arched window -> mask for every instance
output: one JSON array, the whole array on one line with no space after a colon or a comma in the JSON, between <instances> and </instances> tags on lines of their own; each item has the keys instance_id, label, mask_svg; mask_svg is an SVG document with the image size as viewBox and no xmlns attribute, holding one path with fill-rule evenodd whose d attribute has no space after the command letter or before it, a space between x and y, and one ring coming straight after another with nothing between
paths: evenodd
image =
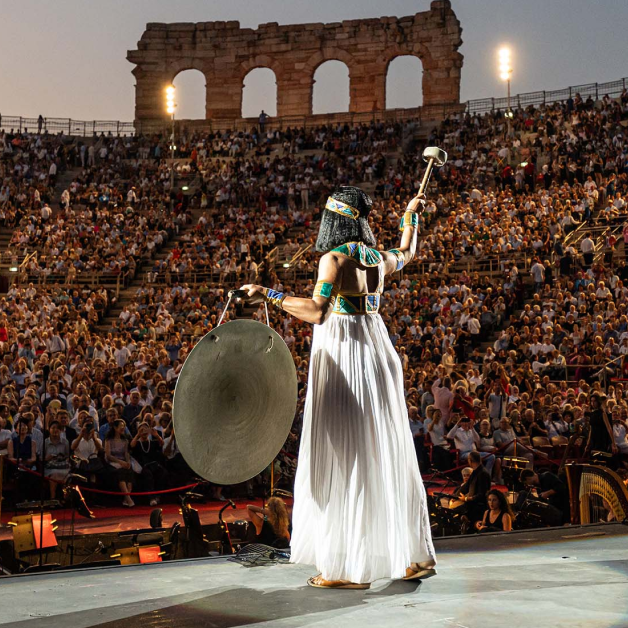
<instances>
[{"instance_id":1,"label":"arched window","mask_svg":"<svg viewBox=\"0 0 628 628\"><path fill-rule=\"evenodd\" d=\"M173 84L176 89L176 94L175 98L177 106L175 113L176 118L182 120L197 120L206 118L206 78L202 72L194 69L180 71L173 80Z\"/></svg>"},{"instance_id":2,"label":"arched window","mask_svg":"<svg viewBox=\"0 0 628 628\"><path fill-rule=\"evenodd\" d=\"M335 60L331 60L321 64L316 70L313 78L314 82L312 104L314 114L321 114L341 112L348 112L350 103L350 89L349 68L345 63Z\"/></svg>"},{"instance_id":3,"label":"arched window","mask_svg":"<svg viewBox=\"0 0 628 628\"><path fill-rule=\"evenodd\" d=\"M414 108L422 105L423 100L422 85L422 77L423 69L421 61L418 57L410 55L403 55L395 58L389 63L386 80L386 109L405 108Z\"/></svg>"},{"instance_id":4,"label":"arched window","mask_svg":"<svg viewBox=\"0 0 628 628\"><path fill-rule=\"evenodd\" d=\"M277 89L275 72L268 68L256 68L247 73L243 82L242 109L242 117L258 117L262 110L268 115L272 117L277 116Z\"/></svg>"}]
</instances>

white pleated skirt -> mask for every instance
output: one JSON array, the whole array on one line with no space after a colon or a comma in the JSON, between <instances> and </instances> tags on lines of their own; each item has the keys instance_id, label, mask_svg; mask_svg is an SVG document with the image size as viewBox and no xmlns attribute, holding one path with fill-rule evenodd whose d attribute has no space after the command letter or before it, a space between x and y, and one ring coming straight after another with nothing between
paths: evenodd
<instances>
[{"instance_id":1,"label":"white pleated skirt","mask_svg":"<svg viewBox=\"0 0 628 628\"><path fill-rule=\"evenodd\" d=\"M402 578L412 562L435 560L425 491L419 470L405 404L402 367L379 314L355 315L332 314L323 325L314 328L304 420L295 482L291 550L291 563L314 564L325 579L367 583L382 578Z\"/></svg>"}]
</instances>

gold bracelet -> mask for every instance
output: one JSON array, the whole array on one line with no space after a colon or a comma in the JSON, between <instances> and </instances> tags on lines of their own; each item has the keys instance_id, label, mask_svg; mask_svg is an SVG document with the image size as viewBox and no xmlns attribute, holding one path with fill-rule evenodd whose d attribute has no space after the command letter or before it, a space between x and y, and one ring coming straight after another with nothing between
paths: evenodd
<instances>
[{"instance_id":1,"label":"gold bracelet","mask_svg":"<svg viewBox=\"0 0 628 628\"><path fill-rule=\"evenodd\" d=\"M403 231L405 227L410 226L414 227L418 227L418 214L413 211L407 210L404 214L400 224L400 230Z\"/></svg>"}]
</instances>

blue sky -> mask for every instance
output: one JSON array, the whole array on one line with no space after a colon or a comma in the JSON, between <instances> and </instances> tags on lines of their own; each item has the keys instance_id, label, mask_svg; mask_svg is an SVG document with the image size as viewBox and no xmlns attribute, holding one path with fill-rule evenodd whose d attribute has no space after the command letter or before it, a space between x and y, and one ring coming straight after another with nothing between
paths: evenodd
<instances>
[{"instance_id":1,"label":"blue sky","mask_svg":"<svg viewBox=\"0 0 628 628\"><path fill-rule=\"evenodd\" d=\"M134 109L134 80L125 51L135 48L147 22L239 20L243 27L255 27L260 23L276 21L283 24L306 22L328 22L386 15L410 15L429 8L429 0L316 0L175 0L3 0L0 45L0 114L35 116L132 120ZM514 58L513 93L558 88L581 83L610 81L628 75L626 46L628 18L628 0L452 0L452 4L463 26L462 100L504 94L504 86L497 77L496 49L505 42L511 45ZM410 106L419 100L420 66L411 59L400 59L391 69L388 98L392 105ZM322 67L317 86L334 86L315 94L315 104L319 110L342 107L346 70L340 63ZM194 73L186 73L177 78L179 117L194 117L203 107L202 81L195 81ZM244 104L252 114L272 101L272 79L260 72L248 79ZM337 94L336 101L322 95L324 91Z\"/></svg>"}]
</instances>

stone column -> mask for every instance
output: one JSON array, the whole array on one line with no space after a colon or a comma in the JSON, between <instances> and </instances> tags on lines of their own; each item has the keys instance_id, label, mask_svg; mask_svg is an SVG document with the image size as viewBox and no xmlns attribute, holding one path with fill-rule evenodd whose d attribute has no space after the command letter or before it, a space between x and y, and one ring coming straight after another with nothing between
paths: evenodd
<instances>
[{"instance_id":1,"label":"stone column","mask_svg":"<svg viewBox=\"0 0 628 628\"><path fill-rule=\"evenodd\" d=\"M381 111L385 109L386 73L386 68L385 64L375 61L365 63L356 63L350 70L350 112L362 112Z\"/></svg>"},{"instance_id":2,"label":"stone column","mask_svg":"<svg viewBox=\"0 0 628 628\"><path fill-rule=\"evenodd\" d=\"M424 60L423 89L423 105L432 105L458 103L460 99L460 82L462 62L462 55L449 49L443 54L429 60Z\"/></svg>"},{"instance_id":3,"label":"stone column","mask_svg":"<svg viewBox=\"0 0 628 628\"><path fill-rule=\"evenodd\" d=\"M133 72L136 78L136 97L135 120L149 120L153 121L162 120L167 120L169 116L166 111L165 90L166 86L170 84L170 77L167 72L161 71L145 71L139 65Z\"/></svg>"},{"instance_id":4,"label":"stone column","mask_svg":"<svg viewBox=\"0 0 628 628\"><path fill-rule=\"evenodd\" d=\"M312 114L312 101L313 77L309 71L304 69L305 63L288 58L284 63L283 71L276 72L277 88L277 116L306 116Z\"/></svg>"},{"instance_id":5,"label":"stone column","mask_svg":"<svg viewBox=\"0 0 628 628\"><path fill-rule=\"evenodd\" d=\"M206 117L208 120L215 119L231 119L236 120L241 118L242 98L242 91L243 87L241 79L232 72L225 70L218 75L207 75L206 96Z\"/></svg>"}]
</instances>

